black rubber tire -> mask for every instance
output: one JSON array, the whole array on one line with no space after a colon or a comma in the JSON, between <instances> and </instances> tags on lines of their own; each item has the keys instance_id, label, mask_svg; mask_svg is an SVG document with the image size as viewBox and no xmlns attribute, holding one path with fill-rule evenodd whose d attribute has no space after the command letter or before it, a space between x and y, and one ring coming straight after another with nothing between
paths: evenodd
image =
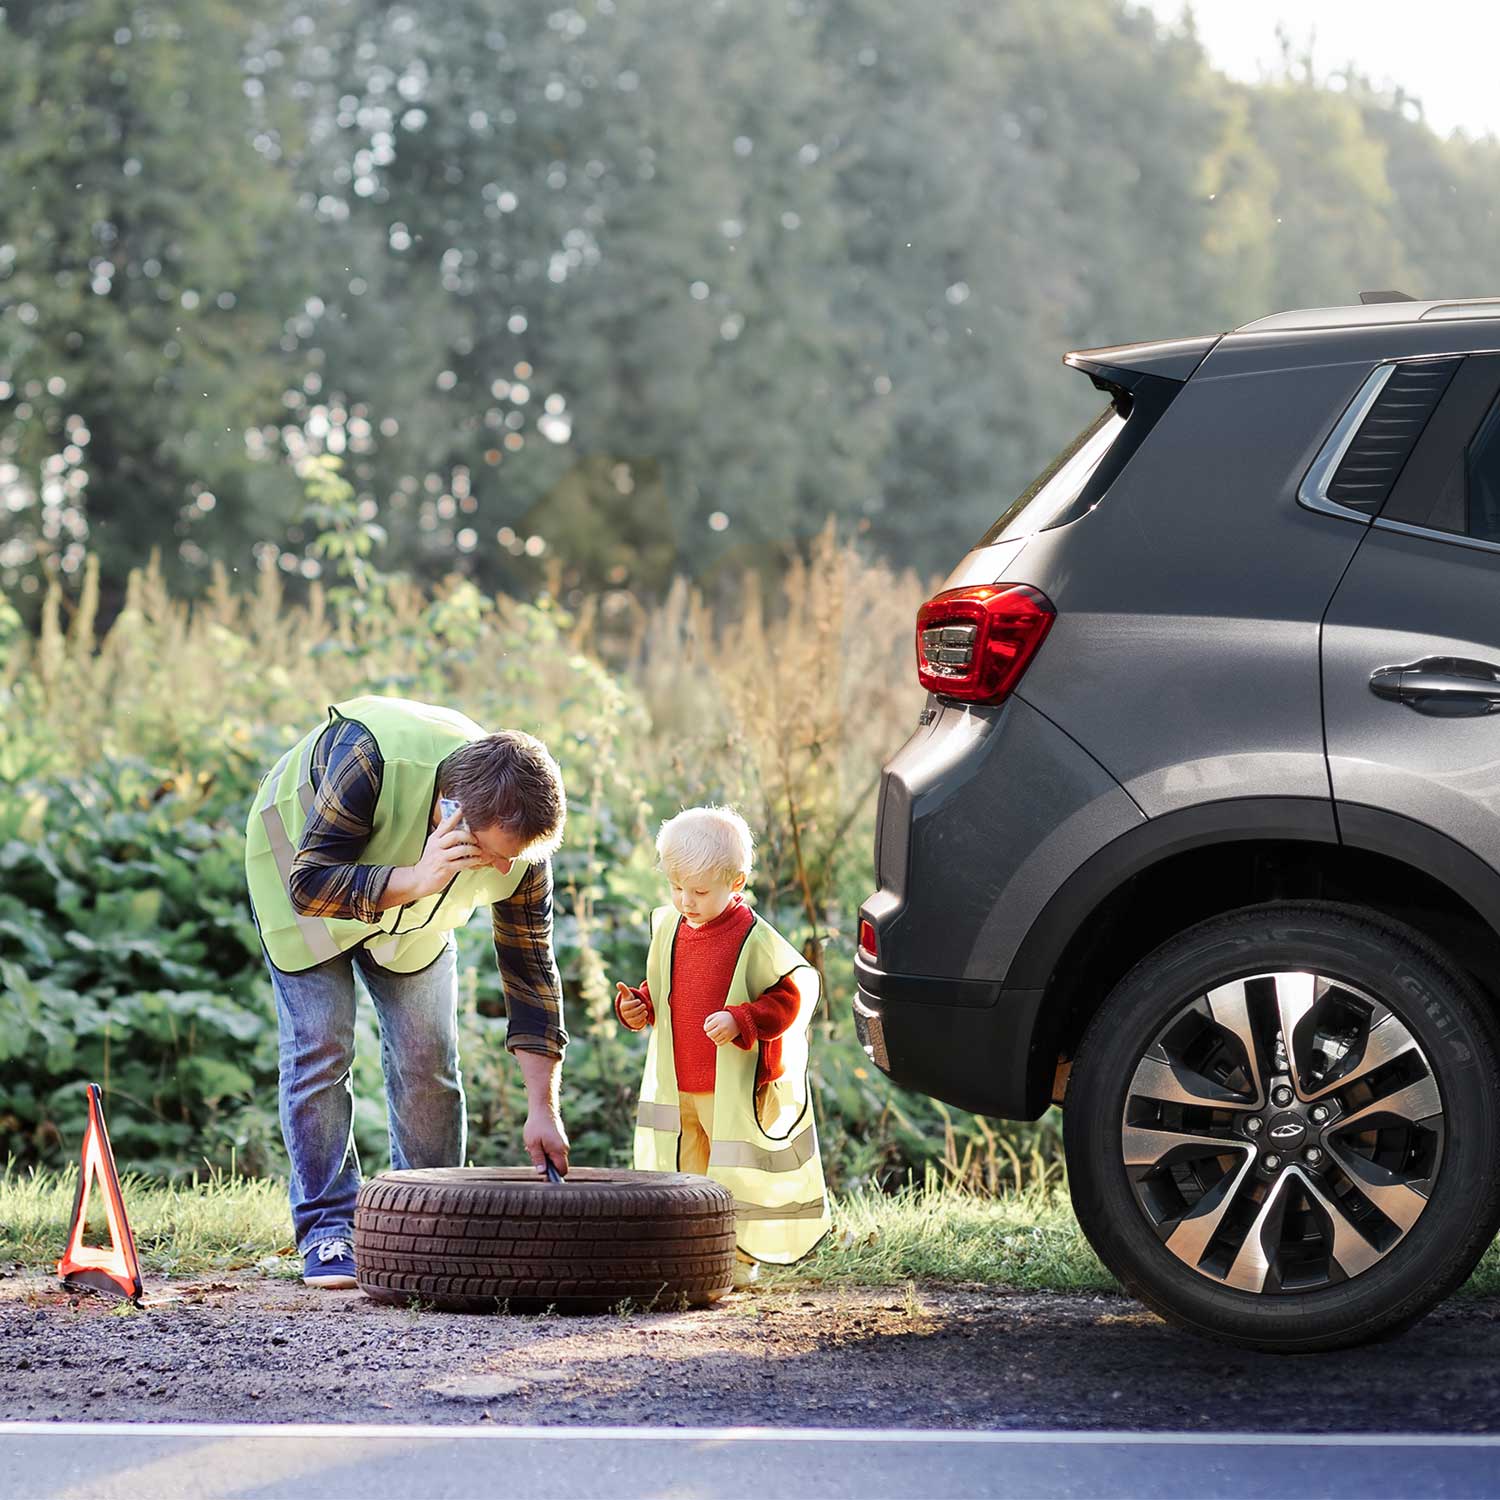
<instances>
[{"instance_id":1,"label":"black rubber tire","mask_svg":"<svg viewBox=\"0 0 1500 1500\"><path fill-rule=\"evenodd\" d=\"M1204 922L1174 938L1140 961L1112 991L1091 1023L1073 1063L1065 1102L1064 1135L1072 1199L1081 1227L1101 1259L1132 1294L1169 1320L1202 1335L1248 1348L1290 1353L1337 1349L1388 1336L1414 1323L1466 1279L1500 1226L1500 1069L1484 1001L1470 978L1423 936L1382 916L1334 903L1300 902L1249 908ZM1444 1156L1432 1198L1409 1233L1384 1259L1349 1281L1312 1291L1258 1294L1220 1285L1182 1262L1162 1245L1134 1197L1122 1162L1121 1133L1126 1091L1140 1057L1171 1015L1206 988L1257 972L1310 969L1355 985L1387 1004L1414 1035L1428 1057L1445 1104Z\"/></svg>"},{"instance_id":2,"label":"black rubber tire","mask_svg":"<svg viewBox=\"0 0 1500 1500\"><path fill-rule=\"evenodd\" d=\"M443 1310L603 1312L628 1302L641 1306L707 1305L731 1289L735 1257L735 1217L732 1196L721 1186L702 1176L576 1168L560 1186L538 1178L531 1169L436 1168L386 1172L362 1184L353 1229L357 1280L369 1298L386 1303L421 1302Z\"/></svg>"}]
</instances>

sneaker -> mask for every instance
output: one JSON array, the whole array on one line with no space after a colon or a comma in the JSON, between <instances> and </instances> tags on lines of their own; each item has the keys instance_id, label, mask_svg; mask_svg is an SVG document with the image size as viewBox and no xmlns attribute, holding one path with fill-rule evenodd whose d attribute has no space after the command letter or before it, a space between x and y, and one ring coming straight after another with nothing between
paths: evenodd
<instances>
[{"instance_id":1,"label":"sneaker","mask_svg":"<svg viewBox=\"0 0 1500 1500\"><path fill-rule=\"evenodd\" d=\"M352 1247L347 1240L331 1239L316 1245L305 1255L303 1280L306 1285L323 1289L352 1289L358 1285Z\"/></svg>"}]
</instances>

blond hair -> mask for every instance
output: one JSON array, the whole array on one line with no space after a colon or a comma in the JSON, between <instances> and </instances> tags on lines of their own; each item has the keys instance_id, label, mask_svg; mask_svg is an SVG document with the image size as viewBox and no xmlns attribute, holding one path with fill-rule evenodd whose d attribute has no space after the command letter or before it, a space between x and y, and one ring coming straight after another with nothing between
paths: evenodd
<instances>
[{"instance_id":1,"label":"blond hair","mask_svg":"<svg viewBox=\"0 0 1500 1500\"><path fill-rule=\"evenodd\" d=\"M728 882L742 872L748 881L753 862L753 838L745 819L732 808L711 805L685 809L662 824L656 842L659 865L669 877L696 878L719 878Z\"/></svg>"}]
</instances>

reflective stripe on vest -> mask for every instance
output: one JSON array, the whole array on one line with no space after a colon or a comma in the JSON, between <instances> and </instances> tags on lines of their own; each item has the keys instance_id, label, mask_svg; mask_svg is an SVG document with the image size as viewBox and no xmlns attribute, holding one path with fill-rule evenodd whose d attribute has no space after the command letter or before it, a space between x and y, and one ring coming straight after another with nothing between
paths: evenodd
<instances>
[{"instance_id":1,"label":"reflective stripe on vest","mask_svg":"<svg viewBox=\"0 0 1500 1500\"><path fill-rule=\"evenodd\" d=\"M813 1158L817 1151L816 1130L809 1125L788 1145L777 1150L768 1150L741 1140L714 1141L711 1146L709 1165L737 1168L748 1168L772 1173L795 1171Z\"/></svg>"},{"instance_id":2,"label":"reflective stripe on vest","mask_svg":"<svg viewBox=\"0 0 1500 1500\"><path fill-rule=\"evenodd\" d=\"M270 849L285 889L290 894L295 852L277 804L274 800L261 810L262 822ZM296 911L293 905L293 913L300 933L315 961L320 964L337 956L341 950L322 919ZM314 799L310 776L313 741L307 738L298 770L298 794L306 816L310 813ZM272 772L269 779L273 787L278 783L293 752L294 747L285 753Z\"/></svg>"},{"instance_id":3,"label":"reflective stripe on vest","mask_svg":"<svg viewBox=\"0 0 1500 1500\"><path fill-rule=\"evenodd\" d=\"M753 1221L821 1219L827 1212L826 1199L820 1198L812 1201L775 1206L752 1204L736 1200L735 1207L737 1219Z\"/></svg>"},{"instance_id":4,"label":"reflective stripe on vest","mask_svg":"<svg viewBox=\"0 0 1500 1500\"><path fill-rule=\"evenodd\" d=\"M650 1130L660 1130L676 1134L681 1130L680 1111L678 1106L645 1101L639 1103L637 1113L637 1125Z\"/></svg>"}]
</instances>

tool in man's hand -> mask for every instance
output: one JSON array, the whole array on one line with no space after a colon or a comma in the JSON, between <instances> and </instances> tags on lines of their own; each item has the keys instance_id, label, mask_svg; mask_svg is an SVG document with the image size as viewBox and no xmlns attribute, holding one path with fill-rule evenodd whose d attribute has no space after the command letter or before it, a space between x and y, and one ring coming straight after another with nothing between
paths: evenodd
<instances>
[{"instance_id":1,"label":"tool in man's hand","mask_svg":"<svg viewBox=\"0 0 1500 1500\"><path fill-rule=\"evenodd\" d=\"M546 1174L549 1182L561 1185L565 1185L566 1180L549 1158L544 1158Z\"/></svg>"}]
</instances>

